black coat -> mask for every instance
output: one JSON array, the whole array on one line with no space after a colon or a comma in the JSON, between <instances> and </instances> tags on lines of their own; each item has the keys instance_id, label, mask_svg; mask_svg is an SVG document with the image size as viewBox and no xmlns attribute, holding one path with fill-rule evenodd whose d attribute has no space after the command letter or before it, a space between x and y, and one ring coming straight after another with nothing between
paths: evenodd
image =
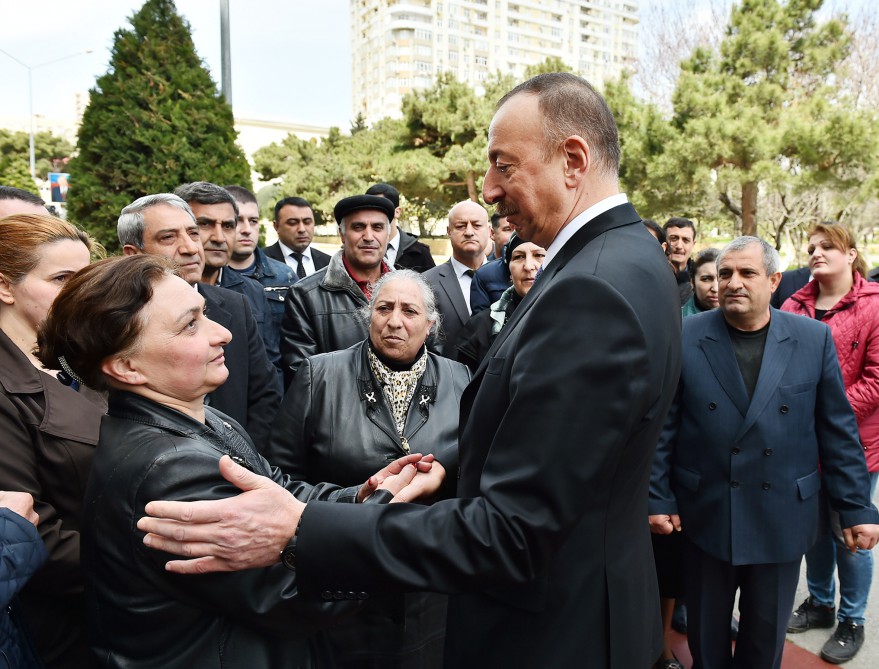
<instances>
[{"instance_id":1,"label":"black coat","mask_svg":"<svg viewBox=\"0 0 879 669\"><path fill-rule=\"evenodd\" d=\"M647 492L654 448L676 387L680 366L680 303L666 259L630 204L621 204L594 218L563 246L505 325L461 400L460 464L457 497L426 507L399 503L369 510L311 502L303 514L298 535L297 569L304 590L363 586L367 589L426 588L459 595L450 598L445 661L448 667L589 667L619 669L648 668L660 654L661 642L657 585L647 522Z\"/></svg>"},{"instance_id":2,"label":"black coat","mask_svg":"<svg viewBox=\"0 0 879 669\"><path fill-rule=\"evenodd\" d=\"M438 310L442 317L440 331L433 345L440 354L453 360L457 359L456 345L460 331L470 318L470 314L454 269L450 260L426 272L424 276L433 289L436 297Z\"/></svg>"},{"instance_id":3,"label":"black coat","mask_svg":"<svg viewBox=\"0 0 879 669\"><path fill-rule=\"evenodd\" d=\"M297 282L287 294L281 334L281 351L286 389L302 361L313 355L345 349L365 339L369 333L366 322L360 318L357 311L368 304L366 297L345 269L341 250L332 257L327 267Z\"/></svg>"},{"instance_id":4,"label":"black coat","mask_svg":"<svg viewBox=\"0 0 879 669\"><path fill-rule=\"evenodd\" d=\"M331 480L341 485L356 485L390 462L406 454L382 390L371 370L367 355L367 341L350 348L309 358L301 364L280 409L267 458L291 477L309 482ZM445 625L446 597L426 593L389 594L371 600L357 617L325 632L334 658L331 667L436 667L441 661ZM458 422L459 402L470 376L465 366L428 352L427 366L409 408L404 434L411 452L434 453L450 473L457 469Z\"/></svg>"},{"instance_id":5,"label":"black coat","mask_svg":"<svg viewBox=\"0 0 879 669\"><path fill-rule=\"evenodd\" d=\"M398 228L400 236L399 246L395 260L395 267L410 269L420 272L424 272L436 266L432 256L429 247L425 244L418 241L418 237L412 234Z\"/></svg>"},{"instance_id":6,"label":"black coat","mask_svg":"<svg viewBox=\"0 0 879 669\"><path fill-rule=\"evenodd\" d=\"M232 340L225 347L225 357L229 375L227 381L208 396L208 404L232 417L244 427L259 449L263 449L269 440L272 423L281 400L281 394L275 369L269 360L255 321L245 298L241 295L216 286L198 284L199 291L205 300L208 317L232 332Z\"/></svg>"},{"instance_id":7,"label":"black coat","mask_svg":"<svg viewBox=\"0 0 879 669\"><path fill-rule=\"evenodd\" d=\"M174 410L131 393L117 392L111 395L109 412L102 422L100 440L86 496L82 545L88 623L93 651L101 667L184 669L295 669L312 666L310 656L314 651L305 638L356 604L302 600L298 593L296 573L279 563L267 568L197 576L177 576L163 569L169 555L146 547L135 525L150 500L190 501L228 498L241 492L219 475L218 462L224 453L241 458L252 471L272 479L303 501L319 498L337 502L352 502L358 488L341 489L331 485L312 486L291 480L256 453L252 443L238 424L207 406L205 424Z\"/></svg>"}]
</instances>

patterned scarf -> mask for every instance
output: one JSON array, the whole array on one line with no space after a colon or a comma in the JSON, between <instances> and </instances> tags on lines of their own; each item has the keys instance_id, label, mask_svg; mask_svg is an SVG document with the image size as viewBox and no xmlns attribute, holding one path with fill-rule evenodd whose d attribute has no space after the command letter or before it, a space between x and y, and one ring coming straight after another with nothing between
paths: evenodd
<instances>
[{"instance_id":1,"label":"patterned scarf","mask_svg":"<svg viewBox=\"0 0 879 669\"><path fill-rule=\"evenodd\" d=\"M367 352L371 369L382 388L384 395L388 401L398 434L402 437L410 404L419 381L426 369L427 359L426 349L408 371L394 371L384 364L368 346Z\"/></svg>"}]
</instances>

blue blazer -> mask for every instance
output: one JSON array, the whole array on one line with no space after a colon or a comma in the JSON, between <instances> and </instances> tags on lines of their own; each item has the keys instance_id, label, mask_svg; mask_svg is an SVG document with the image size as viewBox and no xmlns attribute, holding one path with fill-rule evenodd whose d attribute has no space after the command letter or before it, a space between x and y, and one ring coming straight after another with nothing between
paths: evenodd
<instances>
[{"instance_id":1,"label":"blue blazer","mask_svg":"<svg viewBox=\"0 0 879 669\"><path fill-rule=\"evenodd\" d=\"M650 489L650 514L680 514L683 531L706 553L735 565L786 562L799 559L815 542L819 523L819 490L824 485L831 505L840 513L843 527L879 522L879 514L870 502L868 475L855 417L846 397L831 332L824 323L772 309L759 379L750 402L721 310L717 309L684 319L682 330L682 369L678 390L657 447Z\"/></svg>"}]
</instances>

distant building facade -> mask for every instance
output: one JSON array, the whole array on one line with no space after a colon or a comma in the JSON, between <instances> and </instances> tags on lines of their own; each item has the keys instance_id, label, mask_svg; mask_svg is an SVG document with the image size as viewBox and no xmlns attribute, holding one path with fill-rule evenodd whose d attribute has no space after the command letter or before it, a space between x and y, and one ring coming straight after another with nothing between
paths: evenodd
<instances>
[{"instance_id":1,"label":"distant building facade","mask_svg":"<svg viewBox=\"0 0 879 669\"><path fill-rule=\"evenodd\" d=\"M549 57L557 57L595 84L618 77L624 69L633 68L638 50L638 1L630 0L350 0L352 51L352 118L361 113L370 124L385 116L400 117L402 97L409 91L431 87L440 72L449 72L478 90L487 77L496 71L521 76L528 65L539 63Z\"/></svg>"}]
</instances>

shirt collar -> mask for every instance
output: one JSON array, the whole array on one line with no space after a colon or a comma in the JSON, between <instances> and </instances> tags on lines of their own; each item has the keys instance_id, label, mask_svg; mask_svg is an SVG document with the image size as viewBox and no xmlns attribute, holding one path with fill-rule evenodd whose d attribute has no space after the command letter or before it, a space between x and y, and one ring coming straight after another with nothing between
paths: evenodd
<instances>
[{"instance_id":1,"label":"shirt collar","mask_svg":"<svg viewBox=\"0 0 879 669\"><path fill-rule=\"evenodd\" d=\"M394 237L388 241L387 248L397 250L400 236L399 228L396 228L396 233Z\"/></svg>"},{"instance_id":2,"label":"shirt collar","mask_svg":"<svg viewBox=\"0 0 879 669\"><path fill-rule=\"evenodd\" d=\"M360 289L363 293L367 300L371 299L371 292L372 284L370 284L369 280L356 275L352 267L346 259L344 252L342 252L341 257L344 266L347 273ZM382 276L391 270L383 260L381 263L381 274Z\"/></svg>"},{"instance_id":3,"label":"shirt collar","mask_svg":"<svg viewBox=\"0 0 879 669\"><path fill-rule=\"evenodd\" d=\"M288 247L279 240L278 243L281 250L284 258L289 258L294 251L294 250ZM311 244L302 252L302 256L311 259Z\"/></svg>"},{"instance_id":4,"label":"shirt collar","mask_svg":"<svg viewBox=\"0 0 879 669\"><path fill-rule=\"evenodd\" d=\"M456 276L460 278L464 273L472 269L466 265L455 259L453 255L450 259ZM484 257L483 259L483 265L484 263Z\"/></svg>"},{"instance_id":5,"label":"shirt collar","mask_svg":"<svg viewBox=\"0 0 879 669\"><path fill-rule=\"evenodd\" d=\"M591 220L613 208L628 202L626 194L618 193L601 200L582 212L560 230L548 248L542 266L546 267L571 237Z\"/></svg>"}]
</instances>

